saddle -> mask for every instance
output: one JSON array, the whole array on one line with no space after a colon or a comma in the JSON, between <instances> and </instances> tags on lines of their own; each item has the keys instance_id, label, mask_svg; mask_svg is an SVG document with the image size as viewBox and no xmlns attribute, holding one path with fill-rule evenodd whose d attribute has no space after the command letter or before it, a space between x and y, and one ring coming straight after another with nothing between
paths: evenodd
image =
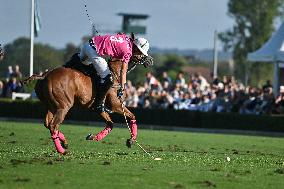
<instances>
[{"instance_id":1,"label":"saddle","mask_svg":"<svg viewBox=\"0 0 284 189\"><path fill-rule=\"evenodd\" d=\"M98 74L97 76L96 71L94 68L92 64L88 65L84 65L81 61L78 55L78 53L76 53L72 55L71 59L64 64L63 67L68 68L74 69L83 73L83 74L92 78L98 78Z\"/></svg>"}]
</instances>

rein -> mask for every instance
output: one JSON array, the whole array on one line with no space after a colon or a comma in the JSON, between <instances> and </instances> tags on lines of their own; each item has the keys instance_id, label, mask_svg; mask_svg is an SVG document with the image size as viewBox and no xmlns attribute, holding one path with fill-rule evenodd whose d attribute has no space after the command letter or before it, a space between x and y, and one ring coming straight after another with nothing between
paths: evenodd
<instances>
[{"instance_id":1,"label":"rein","mask_svg":"<svg viewBox=\"0 0 284 189\"><path fill-rule=\"evenodd\" d=\"M144 57L138 61L132 61L133 63L133 65L128 69L126 74L130 73L131 71L135 69L137 65L142 65L146 68L150 66L153 66L153 58L150 56L146 56ZM115 74L110 65L109 64L110 62L114 62L116 61L109 60L108 62L108 66L111 72L113 78L119 83L119 75ZM120 87L120 85L115 86L114 84L113 87Z\"/></svg>"}]
</instances>

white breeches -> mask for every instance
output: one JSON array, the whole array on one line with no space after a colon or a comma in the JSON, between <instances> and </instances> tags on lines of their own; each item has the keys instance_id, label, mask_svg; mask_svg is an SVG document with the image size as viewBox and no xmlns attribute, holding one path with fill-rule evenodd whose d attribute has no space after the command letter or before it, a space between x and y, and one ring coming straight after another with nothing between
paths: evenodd
<instances>
[{"instance_id":1,"label":"white breeches","mask_svg":"<svg viewBox=\"0 0 284 189\"><path fill-rule=\"evenodd\" d=\"M94 68L95 68L97 73L101 78L105 78L106 76L110 74L110 71L107 63L105 59L99 56L97 52L90 46L89 42L85 42L87 43L84 43L79 54L80 60L81 58L82 63L86 65L93 64Z\"/></svg>"}]
</instances>

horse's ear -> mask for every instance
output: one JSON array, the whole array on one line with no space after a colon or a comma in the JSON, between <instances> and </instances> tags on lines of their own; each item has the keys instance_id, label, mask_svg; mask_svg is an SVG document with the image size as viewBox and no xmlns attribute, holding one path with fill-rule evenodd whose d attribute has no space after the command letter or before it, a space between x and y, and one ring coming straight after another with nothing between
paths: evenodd
<instances>
[{"instance_id":1,"label":"horse's ear","mask_svg":"<svg viewBox=\"0 0 284 189\"><path fill-rule=\"evenodd\" d=\"M135 36L133 32L131 32L130 36L133 41L135 40Z\"/></svg>"}]
</instances>

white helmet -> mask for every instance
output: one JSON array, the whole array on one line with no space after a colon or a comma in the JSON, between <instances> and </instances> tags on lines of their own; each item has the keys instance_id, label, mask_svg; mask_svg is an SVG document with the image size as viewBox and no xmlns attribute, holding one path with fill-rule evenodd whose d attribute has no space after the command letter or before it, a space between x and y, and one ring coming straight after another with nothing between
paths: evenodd
<instances>
[{"instance_id":1,"label":"white helmet","mask_svg":"<svg viewBox=\"0 0 284 189\"><path fill-rule=\"evenodd\" d=\"M137 46L140 51L145 55L148 56L148 53L147 53L149 49L149 43L145 38L139 37L140 38L136 38L133 43Z\"/></svg>"}]
</instances>

